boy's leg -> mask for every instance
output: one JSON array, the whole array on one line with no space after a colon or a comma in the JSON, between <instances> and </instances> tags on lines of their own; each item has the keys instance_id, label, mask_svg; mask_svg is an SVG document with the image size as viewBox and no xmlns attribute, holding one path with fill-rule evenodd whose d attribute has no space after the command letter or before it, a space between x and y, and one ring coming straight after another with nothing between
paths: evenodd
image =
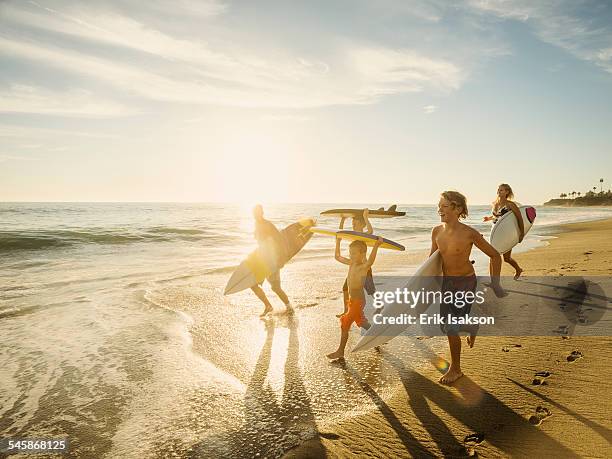
<instances>
[{"instance_id":1,"label":"boy's leg","mask_svg":"<svg viewBox=\"0 0 612 459\"><path fill-rule=\"evenodd\" d=\"M449 334L448 337L449 345L451 356L451 361L450 366L446 373L439 379L439 382L445 384L450 384L454 382L460 378L463 374L461 370L460 364L461 346L461 340L459 335L453 334Z\"/></svg>"},{"instance_id":2,"label":"boy's leg","mask_svg":"<svg viewBox=\"0 0 612 459\"><path fill-rule=\"evenodd\" d=\"M264 316L273 310L272 306L264 292L259 285L254 285L256 286L251 287L252 290L259 299L263 302L265 306L264 310L260 316Z\"/></svg>"},{"instance_id":3,"label":"boy's leg","mask_svg":"<svg viewBox=\"0 0 612 459\"><path fill-rule=\"evenodd\" d=\"M341 327L341 337L339 346L337 351L334 352L327 355L328 358L333 360L340 359L344 358L344 353L347 342L349 336L349 332L348 328Z\"/></svg>"}]
</instances>

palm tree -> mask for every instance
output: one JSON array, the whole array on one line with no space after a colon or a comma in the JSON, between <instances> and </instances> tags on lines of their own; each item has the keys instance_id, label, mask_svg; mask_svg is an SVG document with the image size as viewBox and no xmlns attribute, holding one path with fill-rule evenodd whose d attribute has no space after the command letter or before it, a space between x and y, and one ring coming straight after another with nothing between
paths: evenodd
<instances>
[{"instance_id":1,"label":"palm tree","mask_svg":"<svg viewBox=\"0 0 612 459\"><path fill-rule=\"evenodd\" d=\"M581 196L581 192L579 192L577 194L579 198Z\"/></svg>"}]
</instances>

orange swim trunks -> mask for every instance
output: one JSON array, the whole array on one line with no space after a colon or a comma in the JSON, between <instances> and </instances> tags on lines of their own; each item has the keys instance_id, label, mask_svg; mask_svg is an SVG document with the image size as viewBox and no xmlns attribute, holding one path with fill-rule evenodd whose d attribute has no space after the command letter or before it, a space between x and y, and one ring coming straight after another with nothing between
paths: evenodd
<instances>
[{"instance_id":1,"label":"orange swim trunks","mask_svg":"<svg viewBox=\"0 0 612 459\"><path fill-rule=\"evenodd\" d=\"M353 322L358 326L362 326L366 321L363 311L364 311L365 301L364 299L349 299L348 304L348 309L347 313L340 317L340 322L342 330L349 330Z\"/></svg>"}]
</instances>

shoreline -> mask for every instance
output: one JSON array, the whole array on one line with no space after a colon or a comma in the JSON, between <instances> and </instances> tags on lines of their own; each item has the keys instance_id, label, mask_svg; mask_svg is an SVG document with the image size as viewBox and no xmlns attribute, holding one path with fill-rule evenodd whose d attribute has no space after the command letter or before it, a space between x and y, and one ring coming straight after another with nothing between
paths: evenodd
<instances>
[{"instance_id":1,"label":"shoreline","mask_svg":"<svg viewBox=\"0 0 612 459\"><path fill-rule=\"evenodd\" d=\"M474 349L464 350L462 366L466 375L451 387L438 384L440 362L444 362L447 351L438 356L428 344L443 339L439 337L417 342L423 360L429 360L433 365L425 368L408 368L390 352L383 352L382 356L397 372L398 390L385 400L362 381L351 366L350 355L344 368L371 398L371 405L367 413L318 426L320 437L305 442L284 454L288 458L315 457L345 457L352 454L366 454L372 457L407 455L414 456L464 456L475 450L480 457L548 455L603 457L609 456L612 425L609 419L612 402L597 396L606 392L612 366L611 337L571 337L567 339L560 337L480 337ZM525 269L525 275L612 275L612 218L560 225L546 245L516 254L516 259ZM549 409L554 415L537 426L529 422L539 405ZM533 385L534 375L541 371L550 373L543 384ZM567 358L573 351L580 351L582 358L572 363ZM502 275L512 274L511 268L504 262ZM480 441L468 441L474 433Z\"/></svg>"}]
</instances>

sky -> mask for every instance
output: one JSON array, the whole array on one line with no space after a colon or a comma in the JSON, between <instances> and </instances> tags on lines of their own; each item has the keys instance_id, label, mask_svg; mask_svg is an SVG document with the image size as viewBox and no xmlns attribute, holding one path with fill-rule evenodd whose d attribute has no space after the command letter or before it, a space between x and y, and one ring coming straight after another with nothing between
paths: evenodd
<instances>
[{"instance_id":1,"label":"sky","mask_svg":"<svg viewBox=\"0 0 612 459\"><path fill-rule=\"evenodd\" d=\"M498 183L509 182L521 203L538 204L563 192L588 191L603 178L606 189L612 182L612 2L583 0L507 1L503 0L419 1L390 0L230 1L214 0L32 1L0 0L0 201L117 201L435 203L443 189L461 190L474 205L493 201Z\"/></svg>"}]
</instances>

